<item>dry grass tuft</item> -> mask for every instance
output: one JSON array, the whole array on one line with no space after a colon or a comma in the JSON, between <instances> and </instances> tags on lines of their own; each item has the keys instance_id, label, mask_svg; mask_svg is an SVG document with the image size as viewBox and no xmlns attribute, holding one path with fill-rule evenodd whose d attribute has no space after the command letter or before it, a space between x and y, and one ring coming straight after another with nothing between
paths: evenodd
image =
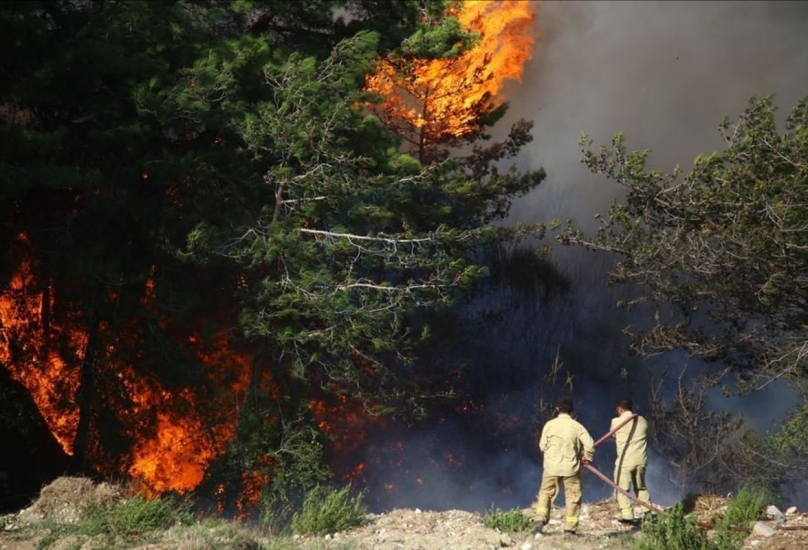
<instances>
[{"instance_id":1,"label":"dry grass tuft","mask_svg":"<svg viewBox=\"0 0 808 550\"><path fill-rule=\"evenodd\" d=\"M720 520L725 518L727 509L730 499L712 494L694 494L686 496L683 502L683 509L686 514L692 513L697 517L699 521L709 523L715 523Z\"/></svg>"}]
</instances>

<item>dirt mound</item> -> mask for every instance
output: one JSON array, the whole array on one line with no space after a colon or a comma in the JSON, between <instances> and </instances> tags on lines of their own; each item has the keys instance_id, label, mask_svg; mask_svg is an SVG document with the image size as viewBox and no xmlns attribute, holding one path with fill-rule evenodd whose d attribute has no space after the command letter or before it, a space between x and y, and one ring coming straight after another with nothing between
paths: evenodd
<instances>
[{"instance_id":1,"label":"dirt mound","mask_svg":"<svg viewBox=\"0 0 808 550\"><path fill-rule=\"evenodd\" d=\"M59 523L76 523L81 519L84 511L89 506L96 505L107 506L123 498L120 488L106 483L97 484L90 479L78 477L60 477L42 489L39 498L29 507L19 512L16 516L17 523L21 526L39 522L46 518Z\"/></svg>"},{"instance_id":2,"label":"dirt mound","mask_svg":"<svg viewBox=\"0 0 808 550\"><path fill-rule=\"evenodd\" d=\"M542 535L534 536L529 533L509 534L484 526L482 514L455 510L436 512L406 509L396 509L383 514L369 516L368 525L343 533L338 533L325 539L326 548L340 548L347 543L356 550L444 550L448 549L479 550L489 550L501 548L513 548L523 550L553 549L558 550L626 550L627 544L637 535L635 530L618 523L614 501L601 501L582 505L581 524L577 537L563 534L564 508L554 508L550 522L544 529ZM524 513L531 517L535 517L533 510L525 508ZM300 537L300 542L309 542L306 537Z\"/></svg>"},{"instance_id":3,"label":"dirt mound","mask_svg":"<svg viewBox=\"0 0 808 550\"><path fill-rule=\"evenodd\" d=\"M503 548L518 550L630 550L640 535L639 530L619 524L616 503L611 499L583 504L580 517L580 527L576 536L565 535L563 531L565 510L559 507L553 509L550 521L541 535L533 536L528 533L507 534L485 527L481 514L453 510L441 512L399 509L382 514L369 516L368 524L350 531L325 537L298 537L299 548L337 550L346 546L358 550L491 550ZM781 526L772 518L760 521L761 528L751 533L743 545L743 550L808 550L808 516L793 509L786 516L786 522ZM690 496L684 504L700 523L712 523L724 518L728 499L717 495L703 494ZM635 507L635 514L639 517L645 510ZM535 518L533 510L524 509L525 514Z\"/></svg>"}]
</instances>

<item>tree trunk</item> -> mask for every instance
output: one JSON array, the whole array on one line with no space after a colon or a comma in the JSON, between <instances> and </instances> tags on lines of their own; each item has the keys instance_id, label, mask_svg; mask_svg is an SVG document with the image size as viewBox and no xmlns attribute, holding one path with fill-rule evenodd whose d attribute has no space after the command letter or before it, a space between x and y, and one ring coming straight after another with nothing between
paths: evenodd
<instances>
[{"instance_id":1,"label":"tree trunk","mask_svg":"<svg viewBox=\"0 0 808 550\"><path fill-rule=\"evenodd\" d=\"M98 299L96 298L90 303L88 308L89 314L87 322L87 338L81 363L80 381L76 394L76 403L79 409L79 420L73 444L73 457L71 470L77 473L87 473L91 470L88 461L91 428L93 417L94 402L96 395L95 381L96 377L95 366L99 342L100 320Z\"/></svg>"},{"instance_id":2,"label":"tree trunk","mask_svg":"<svg viewBox=\"0 0 808 550\"><path fill-rule=\"evenodd\" d=\"M429 110L429 99L430 93L428 89L425 94L422 112L422 116L424 120L424 125L420 128L419 141L419 148L418 152L419 160L424 166L427 161L427 154L426 150L427 146L427 133Z\"/></svg>"},{"instance_id":3,"label":"tree trunk","mask_svg":"<svg viewBox=\"0 0 808 550\"><path fill-rule=\"evenodd\" d=\"M50 277L46 277L46 282L41 295L41 315L42 337L43 349L45 358L49 358L50 346L51 307L51 282Z\"/></svg>"}]
</instances>

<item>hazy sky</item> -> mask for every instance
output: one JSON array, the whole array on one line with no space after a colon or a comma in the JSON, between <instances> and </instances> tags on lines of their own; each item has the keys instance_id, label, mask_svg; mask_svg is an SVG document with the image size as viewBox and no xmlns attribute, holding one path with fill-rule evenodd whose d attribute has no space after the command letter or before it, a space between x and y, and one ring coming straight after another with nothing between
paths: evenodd
<instances>
[{"instance_id":1,"label":"hazy sky","mask_svg":"<svg viewBox=\"0 0 808 550\"><path fill-rule=\"evenodd\" d=\"M709 153L723 146L716 128L723 116L737 117L752 95L774 94L783 119L800 98L808 95L808 2L698 1L675 2L627 1L537 2L536 45L523 84L510 87L511 119L524 117L535 120L534 139L520 159L523 167L544 166L549 176L544 184L512 207L512 221L540 221L573 218L583 227L593 229L595 212L605 213L616 189L606 178L591 175L581 163L577 142L583 131L589 134L597 145L606 143L619 130L626 134L629 148L652 149L651 161L655 168L670 169L678 162L687 170L698 153ZM555 251L556 258L568 271L594 287L602 286L603 274L592 268L593 258L578 249L560 248Z\"/></svg>"},{"instance_id":2,"label":"hazy sky","mask_svg":"<svg viewBox=\"0 0 808 550\"><path fill-rule=\"evenodd\" d=\"M686 169L699 152L708 153L722 146L716 128L722 117L739 115L750 96L776 93L776 103L784 113L808 92L808 2L627 1L537 2L536 34L537 40L523 83L509 87L510 119L521 117L535 120L534 141L522 157L523 167L544 166L548 173L547 183L516 204L511 214L515 220L524 221L573 216L586 223L595 211L604 211L613 191L603 178L590 176L579 162L578 139L585 130L599 144L605 143L619 130L627 135L629 148L651 148L655 167L668 169L678 162Z\"/></svg>"}]
</instances>

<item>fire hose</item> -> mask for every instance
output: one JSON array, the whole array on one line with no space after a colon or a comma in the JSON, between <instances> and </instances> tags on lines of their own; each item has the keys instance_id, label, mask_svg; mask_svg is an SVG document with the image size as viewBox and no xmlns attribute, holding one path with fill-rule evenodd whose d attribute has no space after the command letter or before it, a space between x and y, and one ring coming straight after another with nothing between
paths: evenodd
<instances>
[{"instance_id":1,"label":"fire hose","mask_svg":"<svg viewBox=\"0 0 808 550\"><path fill-rule=\"evenodd\" d=\"M662 507L641 500L620 487L593 466L588 461L584 461L583 466L607 484L637 504L652 511L658 513L665 511ZM637 414L633 414L596 441L593 445L597 446L605 441L626 424L638 416ZM787 526L778 524L773 528L777 530L789 531L808 530L808 526ZM716 524L696 521L696 525L701 528L706 529L713 529ZM747 531L743 526L733 525L729 529L736 531Z\"/></svg>"},{"instance_id":2,"label":"fire hose","mask_svg":"<svg viewBox=\"0 0 808 550\"><path fill-rule=\"evenodd\" d=\"M633 414L627 418L616 426L610 430L610 431L594 442L594 446L596 447L605 441L612 436L621 428L631 421L639 416L638 414Z\"/></svg>"}]
</instances>

